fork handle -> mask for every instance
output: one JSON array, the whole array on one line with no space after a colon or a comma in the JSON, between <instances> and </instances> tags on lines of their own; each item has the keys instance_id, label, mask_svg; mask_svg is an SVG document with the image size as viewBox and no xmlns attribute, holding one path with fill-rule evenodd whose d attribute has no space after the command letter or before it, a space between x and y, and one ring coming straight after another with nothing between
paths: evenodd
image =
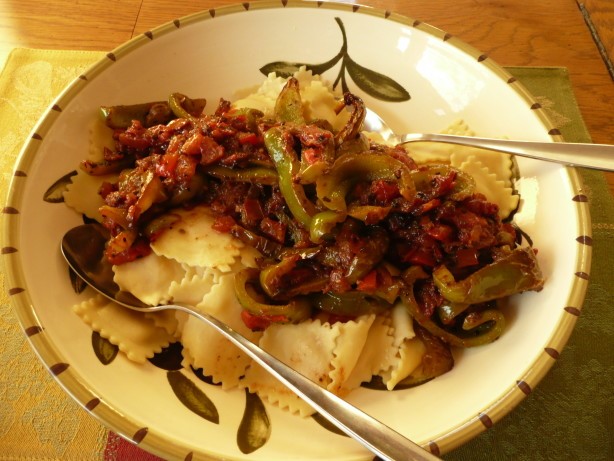
<instances>
[{"instance_id":1,"label":"fork handle","mask_svg":"<svg viewBox=\"0 0 614 461\"><path fill-rule=\"evenodd\" d=\"M501 152L541 160L564 164L568 166L581 167L607 171L614 171L614 145L581 143L545 142L523 141L439 134L412 134L401 135L399 144L418 142L433 142L455 144Z\"/></svg>"}]
</instances>

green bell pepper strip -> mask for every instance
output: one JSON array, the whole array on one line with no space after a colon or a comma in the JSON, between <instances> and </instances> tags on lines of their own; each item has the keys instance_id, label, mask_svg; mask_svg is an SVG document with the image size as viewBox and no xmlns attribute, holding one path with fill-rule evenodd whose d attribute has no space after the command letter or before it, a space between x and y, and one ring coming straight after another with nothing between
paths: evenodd
<instances>
[{"instance_id":1,"label":"green bell pepper strip","mask_svg":"<svg viewBox=\"0 0 614 461\"><path fill-rule=\"evenodd\" d=\"M259 276L260 285L263 291L271 298L277 300L293 299L294 297L323 291L328 283L328 281L325 277L318 276L304 282L299 285L287 287L280 287L280 279L286 276L292 278L291 273L300 260L314 257L316 248L313 249L305 249L301 252L297 251L289 252L277 263L268 265L261 270Z\"/></svg>"},{"instance_id":2,"label":"green bell pepper strip","mask_svg":"<svg viewBox=\"0 0 614 461\"><path fill-rule=\"evenodd\" d=\"M301 125L305 124L305 118L303 112L302 101L300 93L299 84L297 79L291 76L281 91L276 101L274 109L274 116L278 121L294 123L294 124Z\"/></svg>"},{"instance_id":3,"label":"green bell pepper strip","mask_svg":"<svg viewBox=\"0 0 614 461\"><path fill-rule=\"evenodd\" d=\"M352 259L345 271L345 276L349 283L353 284L373 270L379 264L383 261L390 244L390 238L387 232L382 228L378 226L372 226L369 230L369 232L359 250Z\"/></svg>"},{"instance_id":4,"label":"green bell pepper strip","mask_svg":"<svg viewBox=\"0 0 614 461\"><path fill-rule=\"evenodd\" d=\"M368 224L374 224L380 221L386 217L391 211L392 207L388 206L384 207L383 206L363 205L351 205L348 207L347 214L354 218L362 221Z\"/></svg>"},{"instance_id":5,"label":"green bell pepper strip","mask_svg":"<svg viewBox=\"0 0 614 461\"><path fill-rule=\"evenodd\" d=\"M164 231L171 227L175 224L181 220L181 216L178 214L172 212L163 214L153 219L147 224L143 230L143 234L150 240L148 241L153 241ZM104 207L101 207L100 210L103 215L102 211Z\"/></svg>"},{"instance_id":6,"label":"green bell pepper strip","mask_svg":"<svg viewBox=\"0 0 614 461\"><path fill-rule=\"evenodd\" d=\"M310 234L310 240L314 243L318 244L321 243L328 238L332 237L333 231L337 224L343 222L346 218L346 214L334 211L328 210L326 211L320 212L313 216L309 230Z\"/></svg>"},{"instance_id":7,"label":"green bell pepper strip","mask_svg":"<svg viewBox=\"0 0 614 461\"><path fill-rule=\"evenodd\" d=\"M231 235L240 240L247 245L254 248L264 256L271 259L277 260L298 255L302 259L306 259L311 258L318 254L322 249L318 246L314 247L302 248L287 247L275 241L269 239L245 228L236 223L230 230Z\"/></svg>"},{"instance_id":8,"label":"green bell pepper strip","mask_svg":"<svg viewBox=\"0 0 614 461\"><path fill-rule=\"evenodd\" d=\"M179 188L175 190L170 198L169 204L175 207L180 205L192 199L200 193L203 189L206 180L204 174L197 172L190 178L188 182L188 186L183 188Z\"/></svg>"},{"instance_id":9,"label":"green bell pepper strip","mask_svg":"<svg viewBox=\"0 0 614 461\"><path fill-rule=\"evenodd\" d=\"M490 322L486 321L485 328L479 329L479 335L475 335L475 331L471 331L467 334L462 336L453 332L447 330L439 325L432 319L423 313L419 306L414 294L414 286L416 281L420 279L424 279L429 277L421 266L412 266L403 273L403 279L406 285L405 289L402 291L401 296L406 308L415 321L417 322L430 333L440 338L452 346L464 348L473 347L490 343L499 337L505 326L505 321L503 315L497 311L499 315L493 313L487 314L481 313L486 316L491 316Z\"/></svg>"},{"instance_id":10,"label":"green bell pepper strip","mask_svg":"<svg viewBox=\"0 0 614 461\"><path fill-rule=\"evenodd\" d=\"M147 127L158 124L163 124L167 123L174 118L192 118L201 114L206 105L206 99L191 99L178 93L172 93L167 101L157 101L130 105L100 106L100 114L107 126L113 129L124 129L130 127L133 120L139 121L143 126Z\"/></svg>"},{"instance_id":11,"label":"green bell pepper strip","mask_svg":"<svg viewBox=\"0 0 614 461\"><path fill-rule=\"evenodd\" d=\"M299 172L297 175L297 180L302 184L311 184L316 182L317 178L326 173L330 166L326 161L321 160L306 166L301 161L301 167Z\"/></svg>"},{"instance_id":12,"label":"green bell pepper strip","mask_svg":"<svg viewBox=\"0 0 614 461\"><path fill-rule=\"evenodd\" d=\"M308 163L306 155L301 155L300 166L296 179L302 184L312 184L316 182L317 178L326 173L333 163L336 156L334 145L331 141L325 146L320 158L312 163Z\"/></svg>"},{"instance_id":13,"label":"green bell pepper strip","mask_svg":"<svg viewBox=\"0 0 614 461\"><path fill-rule=\"evenodd\" d=\"M375 291L369 294L382 299L392 305L398 298L403 286L402 282L398 281L394 281L392 284L385 287L378 287Z\"/></svg>"},{"instance_id":14,"label":"green bell pepper strip","mask_svg":"<svg viewBox=\"0 0 614 461\"><path fill-rule=\"evenodd\" d=\"M500 310L494 308L470 313L463 319L462 330L469 332L476 332L477 335L483 327L487 330L486 334L496 339L503 333L506 323L505 318Z\"/></svg>"},{"instance_id":15,"label":"green bell pepper strip","mask_svg":"<svg viewBox=\"0 0 614 461\"><path fill-rule=\"evenodd\" d=\"M240 240L247 245L255 249L265 256L270 258L277 259L282 252L284 248L281 244L257 234L237 224L235 224L230 230L231 235Z\"/></svg>"},{"instance_id":16,"label":"green bell pepper strip","mask_svg":"<svg viewBox=\"0 0 614 461\"><path fill-rule=\"evenodd\" d=\"M357 181L364 180L372 181L380 179L398 181L401 195L408 200L412 199L415 194L415 188L409 168L400 161L383 154L366 152L358 154L354 153L346 154L338 157L328 172L316 180L316 192L318 197L326 207L332 210L345 212L347 208L345 197Z\"/></svg>"},{"instance_id":17,"label":"green bell pepper strip","mask_svg":"<svg viewBox=\"0 0 614 461\"><path fill-rule=\"evenodd\" d=\"M382 313L393 306L382 299L381 299L366 293L355 291L340 293L334 293L332 292L315 294L309 297L315 307L323 311L342 316L356 317L361 315Z\"/></svg>"},{"instance_id":18,"label":"green bell pepper strip","mask_svg":"<svg viewBox=\"0 0 614 461\"><path fill-rule=\"evenodd\" d=\"M451 302L469 304L476 304L508 296L525 291L539 291L543 287L544 279L540 269L534 251L529 248L516 248L506 256L480 269L461 281L456 281L450 271L443 265L436 268L433 272L433 279L437 288L443 297Z\"/></svg>"},{"instance_id":19,"label":"green bell pepper strip","mask_svg":"<svg viewBox=\"0 0 614 461\"><path fill-rule=\"evenodd\" d=\"M297 255L283 258L278 262L274 264L271 264L261 270L259 274L259 280L261 288L269 297L274 298L280 294L278 281L286 275L290 273L296 266L297 261L300 259Z\"/></svg>"},{"instance_id":20,"label":"green bell pepper strip","mask_svg":"<svg viewBox=\"0 0 614 461\"><path fill-rule=\"evenodd\" d=\"M276 170L270 168L262 167L236 168L232 168L221 165L214 165L209 167L205 170L207 174L220 179L229 180L239 182L245 182L268 185L274 185L278 183L279 176Z\"/></svg>"},{"instance_id":21,"label":"green bell pepper strip","mask_svg":"<svg viewBox=\"0 0 614 461\"><path fill-rule=\"evenodd\" d=\"M426 349L421 361L420 365L396 385L394 389L404 389L417 386L425 383L451 370L454 365L454 359L450 349L449 345L436 336L432 334L415 322L413 327L417 338L422 342Z\"/></svg>"},{"instance_id":22,"label":"green bell pepper strip","mask_svg":"<svg viewBox=\"0 0 614 461\"><path fill-rule=\"evenodd\" d=\"M130 105L102 106L100 108L100 114L105 123L109 128L116 129L122 129L130 127L133 120L137 120L144 126L146 126L147 117L153 107L156 106L166 107L166 112L170 115L170 110L166 101L158 101L154 102Z\"/></svg>"},{"instance_id":23,"label":"green bell pepper strip","mask_svg":"<svg viewBox=\"0 0 614 461\"><path fill-rule=\"evenodd\" d=\"M279 176L279 185L280 191L290 211L296 220L308 231L313 217L316 213L315 207L306 196L302 185L295 182L295 176L299 168L299 164L296 153L293 147L293 138L290 132L284 130L280 127L275 127L268 129L264 136L264 140L265 146L275 165Z\"/></svg>"},{"instance_id":24,"label":"green bell pepper strip","mask_svg":"<svg viewBox=\"0 0 614 461\"><path fill-rule=\"evenodd\" d=\"M191 120L198 118L202 113L206 105L206 99L191 99L180 93L173 93L169 96L168 103L170 108L174 115L178 118L190 119Z\"/></svg>"},{"instance_id":25,"label":"green bell pepper strip","mask_svg":"<svg viewBox=\"0 0 614 461\"><path fill-rule=\"evenodd\" d=\"M233 108L224 114L224 117L230 120L234 119L245 118L245 122L246 126L250 131L255 133L258 132L258 125L264 116L263 112L257 109L251 108L241 107L239 108Z\"/></svg>"},{"instance_id":26,"label":"green bell pepper strip","mask_svg":"<svg viewBox=\"0 0 614 461\"><path fill-rule=\"evenodd\" d=\"M438 307L437 310L438 316L442 323L446 325L452 324L456 317L466 310L471 304L459 303L454 303L450 302Z\"/></svg>"},{"instance_id":27,"label":"green bell pepper strip","mask_svg":"<svg viewBox=\"0 0 614 461\"><path fill-rule=\"evenodd\" d=\"M370 150L370 142L366 135L359 133L354 138L345 140L336 150L336 156L338 157L342 155L355 153L359 153L366 152Z\"/></svg>"},{"instance_id":28,"label":"green bell pepper strip","mask_svg":"<svg viewBox=\"0 0 614 461\"><path fill-rule=\"evenodd\" d=\"M315 257L321 250L321 246L315 246L313 247L300 248L292 247L284 247L279 254L278 258L280 259L297 256L301 259L309 259Z\"/></svg>"},{"instance_id":29,"label":"green bell pepper strip","mask_svg":"<svg viewBox=\"0 0 614 461\"><path fill-rule=\"evenodd\" d=\"M311 315L311 304L307 299L298 297L294 298L286 304L279 305L267 303L249 286L254 283L258 283L259 275L258 269L252 268L248 268L238 272L235 276L235 291L238 301L245 310L256 316L263 317L281 317L285 319L285 323L296 323L308 319Z\"/></svg>"},{"instance_id":30,"label":"green bell pepper strip","mask_svg":"<svg viewBox=\"0 0 614 461\"><path fill-rule=\"evenodd\" d=\"M422 192L427 192L432 186L432 180L435 175L439 175L444 176L453 171L456 173L453 189L448 195L449 200L459 201L463 200L473 194L476 186L473 177L468 174L449 165L439 164L425 165L416 171L412 171L412 178L417 191Z\"/></svg>"}]
</instances>

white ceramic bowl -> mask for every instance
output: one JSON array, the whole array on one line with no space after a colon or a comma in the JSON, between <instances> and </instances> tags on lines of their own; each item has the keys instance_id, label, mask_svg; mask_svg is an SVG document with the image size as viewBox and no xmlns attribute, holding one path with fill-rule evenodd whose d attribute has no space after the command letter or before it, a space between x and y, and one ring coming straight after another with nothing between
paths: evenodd
<instances>
[{"instance_id":1,"label":"white ceramic bowl","mask_svg":"<svg viewBox=\"0 0 614 461\"><path fill-rule=\"evenodd\" d=\"M289 1L242 4L196 14L156 28L119 47L73 82L46 112L21 152L7 205L18 211L5 219L4 241L13 251L7 256L8 282L18 317L36 352L67 392L110 428L155 453L170 459L331 460L372 459L371 454L352 440L329 431L310 418L302 419L267 404L266 409L271 432L267 441L247 456L237 446L237 433L247 399L242 391L225 391L197 380L189 370L183 370L214 403L220 414L219 425L205 420L183 406L169 387L167 371L150 364L139 366L119 356L104 366L92 351L90 330L69 308L80 297L73 292L58 248L61 235L82 219L65 206L42 199L54 181L73 170L88 148L88 128L100 105L124 104L163 99L174 90L216 101L221 97L231 99L236 90L258 84L264 77L260 69L271 62L326 63L341 52L340 59L322 75L331 82L340 77L398 131L437 131L461 117L480 135L556 142L558 133L519 82L486 56L441 31L413 19L379 10L345 4ZM470 439L503 417L533 389L558 357L573 327L584 296L591 250L581 242L591 235L588 214L575 170L530 160L518 160L521 176L529 178L522 225L534 240L547 281L543 291L514 297L507 311L510 326L495 344L456 353L457 364L451 372L417 388L392 392L359 389L349 395L350 402L436 453L443 453ZM398 83L376 97L372 90L382 90L381 81L365 92L373 81L372 70Z\"/></svg>"}]
</instances>

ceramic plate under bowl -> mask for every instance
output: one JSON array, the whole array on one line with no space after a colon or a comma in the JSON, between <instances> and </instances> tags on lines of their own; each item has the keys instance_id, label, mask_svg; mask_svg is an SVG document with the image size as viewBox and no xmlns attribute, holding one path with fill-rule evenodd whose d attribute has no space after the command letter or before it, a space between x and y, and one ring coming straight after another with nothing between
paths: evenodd
<instances>
[{"instance_id":1,"label":"ceramic plate under bowl","mask_svg":"<svg viewBox=\"0 0 614 461\"><path fill-rule=\"evenodd\" d=\"M164 99L175 90L215 102L221 97L232 99L236 90L260 84L272 62L316 64L326 80L346 85L399 131L439 131L461 117L479 135L556 142L558 134L529 95L515 79L486 56L441 31L420 22L385 11L344 4L286 1L245 4L212 10L180 19L144 34L113 51L72 83L46 112L20 154L11 188L4 228L9 288L18 317L34 349L62 386L86 409L110 428L155 453L171 459L330 460L367 460L373 456L353 440L325 428L314 418L303 419L269 405L261 407L241 390L226 391L202 381L190 370L131 363L120 354L111 359L92 346L92 331L71 312L71 306L85 296L75 294L59 251L60 238L67 229L82 222L80 217L58 200L59 179L72 172L88 150L90 126L100 105L126 104ZM555 361L570 334L583 300L591 250L584 243L590 236L588 212L575 171L561 166L529 160L517 161L524 182L521 227L532 236L547 281L543 291L512 297L507 310L509 325L503 336L491 345L457 352L454 370L418 388L391 392L360 389L350 394L347 400L435 453L444 453L473 437L505 415L533 389ZM174 393L170 381L189 379L201 394L207 395L220 418L215 423L191 411ZM262 438L245 438L246 421Z\"/></svg>"}]
</instances>

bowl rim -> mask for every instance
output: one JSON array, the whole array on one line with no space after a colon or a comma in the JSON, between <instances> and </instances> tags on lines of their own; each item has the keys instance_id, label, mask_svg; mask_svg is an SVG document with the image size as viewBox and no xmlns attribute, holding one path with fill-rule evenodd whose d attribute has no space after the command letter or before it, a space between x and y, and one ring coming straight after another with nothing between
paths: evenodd
<instances>
[{"instance_id":1,"label":"bowl rim","mask_svg":"<svg viewBox=\"0 0 614 461\"><path fill-rule=\"evenodd\" d=\"M9 297L20 324L34 352L64 390L90 414L108 428L153 453L163 456L186 457L186 447L177 445L161 435L138 426L119 411L96 397L79 378L79 374L65 362L53 344L45 339L44 328L40 323L26 286L22 263L19 257L20 237L19 211L16 204L22 203L25 188L22 173L28 170L44 136L51 128L64 107L78 95L82 88L116 61L155 39L188 25L248 11L298 7L303 8L330 9L369 15L399 23L419 30L442 40L486 66L498 78L508 83L536 114L554 141L562 141L562 136L528 90L507 71L485 54L452 35L421 21L383 9L355 4L301 0L261 0L213 8L185 16L163 24L136 36L109 52L101 59L94 63L60 93L42 114L18 155L9 186L2 229L2 250ZM449 451L467 442L499 421L529 395L556 362L571 334L581 310L586 293L591 262L591 222L582 181L575 168L565 167L565 173L575 194L574 201L576 215L578 219L576 231L578 245L575 263L575 279L568 296L567 303L541 355L529 365L522 376L498 399L475 416L455 426L452 430L443 432L425 444L425 448L438 455ZM191 447L199 458L217 460L200 447Z\"/></svg>"}]
</instances>

